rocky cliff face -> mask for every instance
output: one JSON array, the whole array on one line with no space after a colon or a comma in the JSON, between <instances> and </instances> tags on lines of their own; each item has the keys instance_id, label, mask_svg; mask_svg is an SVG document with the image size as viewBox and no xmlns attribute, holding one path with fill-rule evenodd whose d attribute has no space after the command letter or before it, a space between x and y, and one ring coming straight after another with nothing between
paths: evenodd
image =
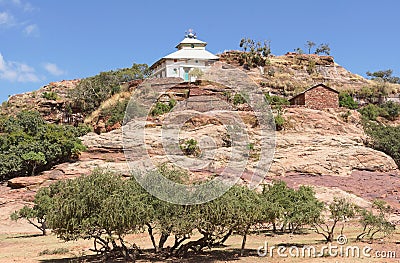
<instances>
[{"instance_id":1,"label":"rocky cliff face","mask_svg":"<svg viewBox=\"0 0 400 263\"><path fill-rule=\"evenodd\" d=\"M73 114L66 109L66 102L68 102L68 91L76 87L81 80L64 80L59 82L52 82L36 91L28 92L11 96L6 103L2 104L1 113L8 115L24 110L35 110L41 113L45 120L54 123L72 122L74 120L79 121L83 121L83 116L80 114Z\"/></svg>"}]
</instances>

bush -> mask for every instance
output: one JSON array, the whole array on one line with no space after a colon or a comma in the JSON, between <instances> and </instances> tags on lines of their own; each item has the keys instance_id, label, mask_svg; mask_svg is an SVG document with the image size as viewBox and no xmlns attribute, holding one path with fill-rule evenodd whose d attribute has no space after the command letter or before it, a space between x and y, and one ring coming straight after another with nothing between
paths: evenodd
<instances>
[{"instance_id":1,"label":"bush","mask_svg":"<svg viewBox=\"0 0 400 263\"><path fill-rule=\"evenodd\" d=\"M131 68L119 69L115 71L103 72L95 76L84 79L80 81L76 88L69 91L68 96L72 102L72 108L80 109L81 112L89 114L98 108L102 102L108 99L113 95L121 91L120 85L125 82L137 79L144 79L151 73L146 64L134 64Z\"/></svg>"},{"instance_id":2,"label":"bush","mask_svg":"<svg viewBox=\"0 0 400 263\"><path fill-rule=\"evenodd\" d=\"M391 101L384 103L381 107L383 111L382 112L382 117L388 118L386 119L393 121L400 115L400 104L396 103L392 101Z\"/></svg>"},{"instance_id":3,"label":"bush","mask_svg":"<svg viewBox=\"0 0 400 263\"><path fill-rule=\"evenodd\" d=\"M247 103L247 102L246 98L249 97L244 94L236 93L233 98L233 103L234 105L238 105L242 104Z\"/></svg>"},{"instance_id":4,"label":"bush","mask_svg":"<svg viewBox=\"0 0 400 263\"><path fill-rule=\"evenodd\" d=\"M112 126L117 123L123 124L122 123L124 119L126 109L128 104L131 98L127 98L121 101L117 101L116 104L112 105L109 107L101 109L99 116L100 117L107 120L106 125L108 126Z\"/></svg>"},{"instance_id":5,"label":"bush","mask_svg":"<svg viewBox=\"0 0 400 263\"><path fill-rule=\"evenodd\" d=\"M395 102L390 101L378 106L379 105L370 104L360 109L360 112L365 119L375 121L377 118L379 116L387 119L393 121L400 115L400 104L395 103Z\"/></svg>"},{"instance_id":6,"label":"bush","mask_svg":"<svg viewBox=\"0 0 400 263\"><path fill-rule=\"evenodd\" d=\"M190 140L186 140L183 144L180 145L181 150L187 155L191 155L198 156L201 154L201 151L198 145L198 142L194 139L188 139Z\"/></svg>"},{"instance_id":7,"label":"bush","mask_svg":"<svg viewBox=\"0 0 400 263\"><path fill-rule=\"evenodd\" d=\"M65 248L57 248L53 250L47 249L44 250L39 253L39 256L46 255L54 255L65 254L69 252L69 249Z\"/></svg>"},{"instance_id":8,"label":"bush","mask_svg":"<svg viewBox=\"0 0 400 263\"><path fill-rule=\"evenodd\" d=\"M368 105L360 109L359 111L363 117L367 120L371 120L375 121L377 118L377 117L381 115L381 108L373 104L368 104Z\"/></svg>"},{"instance_id":9,"label":"bush","mask_svg":"<svg viewBox=\"0 0 400 263\"><path fill-rule=\"evenodd\" d=\"M171 98L168 103L168 104L161 102L157 102L156 104L151 111L151 115L154 116L158 116L169 112L174 108L176 104L176 100L172 98Z\"/></svg>"},{"instance_id":10,"label":"bush","mask_svg":"<svg viewBox=\"0 0 400 263\"><path fill-rule=\"evenodd\" d=\"M59 97L56 92L51 91L49 92L44 92L42 95L43 98L50 100L57 100Z\"/></svg>"},{"instance_id":11,"label":"bush","mask_svg":"<svg viewBox=\"0 0 400 263\"><path fill-rule=\"evenodd\" d=\"M375 123L370 121L365 121L364 126L365 132L370 136L371 140L370 144L372 148L383 152L387 154L393 158L398 166L400 167L400 127L384 126L385 125Z\"/></svg>"},{"instance_id":12,"label":"bush","mask_svg":"<svg viewBox=\"0 0 400 263\"><path fill-rule=\"evenodd\" d=\"M23 111L14 116L4 117L0 122L0 180L8 179L17 176L27 176L36 174L54 165L78 156L81 151L85 150L85 147L78 138L87 132L87 127L81 126L77 128L70 126L62 126L45 123L38 112L28 111Z\"/></svg>"},{"instance_id":13,"label":"bush","mask_svg":"<svg viewBox=\"0 0 400 263\"><path fill-rule=\"evenodd\" d=\"M347 93L340 93L339 96L339 106L341 107L345 107L349 109L357 109L358 107L358 103L354 101L353 97L351 96Z\"/></svg>"},{"instance_id":14,"label":"bush","mask_svg":"<svg viewBox=\"0 0 400 263\"><path fill-rule=\"evenodd\" d=\"M273 95L265 94L265 98L267 102L271 105L278 106L290 105L290 102L285 98L278 96Z\"/></svg>"},{"instance_id":15,"label":"bush","mask_svg":"<svg viewBox=\"0 0 400 263\"><path fill-rule=\"evenodd\" d=\"M285 119L283 117L281 113L278 113L278 115L274 117L274 119L277 132L278 131L283 129L285 123Z\"/></svg>"}]
</instances>

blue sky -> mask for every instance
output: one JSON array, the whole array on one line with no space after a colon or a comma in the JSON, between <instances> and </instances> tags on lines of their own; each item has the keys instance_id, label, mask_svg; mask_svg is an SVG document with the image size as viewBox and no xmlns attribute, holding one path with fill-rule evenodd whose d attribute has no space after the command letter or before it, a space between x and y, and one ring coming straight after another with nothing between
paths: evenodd
<instances>
[{"instance_id":1,"label":"blue sky","mask_svg":"<svg viewBox=\"0 0 400 263\"><path fill-rule=\"evenodd\" d=\"M0 0L0 101L6 100L9 95L35 90L52 81L80 78L94 75L100 72L118 68L130 67L134 62L151 64L161 57L173 51L175 46L183 37L186 30L192 27L200 39L208 42L208 49L212 52L216 53L231 49L238 49L238 43L243 36L258 40L270 40L273 54L280 55L299 47L303 48L306 41L311 40L317 43L328 43L336 62L353 72L365 76L365 72L392 68L396 76L400 76L400 47L399 20L400 1L394 0L368 1L348 0L322 1L313 0L247 1L140 1L118 0L112 1L98 0L94 1L58 0Z\"/></svg>"}]
</instances>

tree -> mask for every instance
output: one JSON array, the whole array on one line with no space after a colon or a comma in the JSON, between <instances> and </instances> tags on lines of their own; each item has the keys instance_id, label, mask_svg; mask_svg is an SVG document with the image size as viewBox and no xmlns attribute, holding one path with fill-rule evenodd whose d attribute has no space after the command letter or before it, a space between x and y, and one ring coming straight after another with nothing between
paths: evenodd
<instances>
[{"instance_id":1,"label":"tree","mask_svg":"<svg viewBox=\"0 0 400 263\"><path fill-rule=\"evenodd\" d=\"M70 160L76 158L85 148L78 137L85 134L90 130L85 126L81 126L75 127L67 125L63 126L54 124L45 123L43 119L38 112L32 111L23 111L14 116L8 116L1 119L0 134L0 180L12 178L18 176L31 176L50 167L55 164Z\"/></svg>"},{"instance_id":2,"label":"tree","mask_svg":"<svg viewBox=\"0 0 400 263\"><path fill-rule=\"evenodd\" d=\"M341 235L345 226L345 222L350 219L356 217L356 211L357 207L352 203L344 198L339 198L335 197L332 203L327 206L330 214L329 218L332 222L330 226L323 217L316 218L312 224L315 231L319 234L323 235L327 242L333 242L334 236L334 232L336 227L339 222L343 222L342 223Z\"/></svg>"},{"instance_id":3,"label":"tree","mask_svg":"<svg viewBox=\"0 0 400 263\"><path fill-rule=\"evenodd\" d=\"M381 81L390 83L399 84L400 84L400 78L395 76L392 76L393 70L391 69L387 69L389 70L382 70L374 72L366 72L366 75L370 77L370 79L377 81Z\"/></svg>"},{"instance_id":4,"label":"tree","mask_svg":"<svg viewBox=\"0 0 400 263\"><path fill-rule=\"evenodd\" d=\"M37 167L37 166L46 164L47 162L45 156L42 152L35 152L31 151L27 153L21 155L22 160L24 160L27 166L30 167L31 171L31 176L35 175L35 171Z\"/></svg>"},{"instance_id":5,"label":"tree","mask_svg":"<svg viewBox=\"0 0 400 263\"><path fill-rule=\"evenodd\" d=\"M315 53L316 54L318 55L323 54L330 55L330 49L329 44L321 44L316 48Z\"/></svg>"},{"instance_id":6,"label":"tree","mask_svg":"<svg viewBox=\"0 0 400 263\"><path fill-rule=\"evenodd\" d=\"M275 181L270 185L264 186L262 194L263 200L267 205L264 211L264 217L269 219L269 222L271 222L273 227L273 231L277 232L278 225L281 221L282 224L281 227L281 231L284 231L285 227L284 218L285 211L287 211L291 205L290 196L294 190L287 187L286 183L282 181Z\"/></svg>"},{"instance_id":7,"label":"tree","mask_svg":"<svg viewBox=\"0 0 400 263\"><path fill-rule=\"evenodd\" d=\"M301 48L297 47L299 48L294 49L294 52L300 55L304 54L304 52Z\"/></svg>"},{"instance_id":8,"label":"tree","mask_svg":"<svg viewBox=\"0 0 400 263\"><path fill-rule=\"evenodd\" d=\"M113 95L121 90L120 85L126 82L134 80L141 80L150 76L151 72L146 64L135 64L130 68L119 69L115 71L102 72L95 76L86 78L80 81L78 85L75 88L68 91L68 96L72 102L70 106L71 108L80 109L81 112L85 114L89 114L98 108L101 104L101 103L109 98Z\"/></svg>"},{"instance_id":9,"label":"tree","mask_svg":"<svg viewBox=\"0 0 400 263\"><path fill-rule=\"evenodd\" d=\"M285 213L284 219L286 224L288 224L289 230L293 233L299 230L302 226L306 225L310 225L316 220L320 217L323 210L324 204L318 200L315 196L315 192L311 187L307 186L300 186L298 190L293 191L290 193L289 198L291 200L291 204Z\"/></svg>"},{"instance_id":10,"label":"tree","mask_svg":"<svg viewBox=\"0 0 400 263\"><path fill-rule=\"evenodd\" d=\"M305 45L305 46L308 50L308 54L311 54L311 50L316 44L315 43L311 41L307 41Z\"/></svg>"},{"instance_id":11,"label":"tree","mask_svg":"<svg viewBox=\"0 0 400 263\"><path fill-rule=\"evenodd\" d=\"M362 232L357 236L356 240L361 240L367 237L372 241L375 235L381 232L384 238L394 232L396 226L387 220L390 215L391 207L381 200L377 199L373 201L372 208L378 210L378 214L374 214L371 208L370 210L365 209L361 209L360 213L361 217L359 221L363 227Z\"/></svg>"},{"instance_id":12,"label":"tree","mask_svg":"<svg viewBox=\"0 0 400 263\"><path fill-rule=\"evenodd\" d=\"M265 40L262 44L260 41L256 42L254 40L247 38L242 38L239 45L243 50L244 51L241 55L239 62L240 64L250 68L255 67L264 67L266 64L268 60L268 56L269 56L271 52L270 47L270 42Z\"/></svg>"},{"instance_id":13,"label":"tree","mask_svg":"<svg viewBox=\"0 0 400 263\"><path fill-rule=\"evenodd\" d=\"M16 221L20 219L24 219L28 221L32 225L34 226L42 232L42 235L46 235L48 227L46 221L46 216L49 212L50 206L52 201L49 195L49 188L42 188L36 193L34 201L34 206L32 207L25 206L19 210L12 213L10 217L12 220Z\"/></svg>"},{"instance_id":14,"label":"tree","mask_svg":"<svg viewBox=\"0 0 400 263\"><path fill-rule=\"evenodd\" d=\"M368 104L368 105L360 109L359 112L361 113L362 117L366 119L366 120L370 120L374 121L378 118L377 117L381 115L381 109L379 106L372 104Z\"/></svg>"},{"instance_id":15,"label":"tree","mask_svg":"<svg viewBox=\"0 0 400 263\"><path fill-rule=\"evenodd\" d=\"M58 237L66 241L81 239L92 239L94 243L94 251L108 255L116 254L123 257L127 260L134 260L138 249L135 244L129 246L124 237L128 234L143 231L149 214L149 207L143 201L143 192L137 191L138 185L129 180L122 180L122 178L107 171L103 171L96 169L92 174L64 181L60 181L50 186L49 191L49 196L53 200L46 216L47 223Z\"/></svg>"}]
</instances>

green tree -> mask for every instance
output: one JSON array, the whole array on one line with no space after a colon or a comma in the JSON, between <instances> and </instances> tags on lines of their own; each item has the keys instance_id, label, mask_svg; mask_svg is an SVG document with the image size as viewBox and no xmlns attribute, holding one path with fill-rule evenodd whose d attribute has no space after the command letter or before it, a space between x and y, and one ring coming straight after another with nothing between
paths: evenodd
<instances>
[{"instance_id":1,"label":"green tree","mask_svg":"<svg viewBox=\"0 0 400 263\"><path fill-rule=\"evenodd\" d=\"M49 226L57 236L66 241L81 239L92 239L94 242L94 249L96 252L108 254L116 253L128 260L133 260L137 252L137 245L129 245L124 238L127 234L143 231L148 217L149 209L147 205L142 201L145 196L142 192L138 192L137 189L130 180L122 180L122 178L107 171L96 170L88 176L82 176L72 180L60 181L50 186L49 195L52 199L52 203L46 217Z\"/></svg>"},{"instance_id":2,"label":"green tree","mask_svg":"<svg viewBox=\"0 0 400 263\"><path fill-rule=\"evenodd\" d=\"M269 41L264 41L262 44L260 41L256 42L253 40L249 38L242 38L239 45L243 50L244 51L241 55L239 62L240 64L250 68L259 66L264 67L268 61L268 56L271 54L270 45Z\"/></svg>"},{"instance_id":3,"label":"green tree","mask_svg":"<svg viewBox=\"0 0 400 263\"><path fill-rule=\"evenodd\" d=\"M28 221L32 225L34 226L42 232L42 235L46 235L48 227L46 221L46 216L50 211L51 203L52 201L49 195L49 188L42 188L36 193L34 201L34 206L32 207L25 206L19 210L13 212L10 216L12 220L16 221L20 219L24 219Z\"/></svg>"},{"instance_id":4,"label":"green tree","mask_svg":"<svg viewBox=\"0 0 400 263\"><path fill-rule=\"evenodd\" d=\"M121 90L120 85L128 81L145 79L149 76L151 72L146 64L132 64L134 65L130 68L119 69L115 71L102 72L98 75L81 80L77 86L68 92L68 96L72 102L70 106L71 108L80 109L83 113L88 114L94 111L100 106L102 102L108 99L113 95Z\"/></svg>"},{"instance_id":5,"label":"green tree","mask_svg":"<svg viewBox=\"0 0 400 263\"><path fill-rule=\"evenodd\" d=\"M323 54L330 55L331 48L330 50L329 44L321 44L316 48L315 53L316 54L318 55Z\"/></svg>"},{"instance_id":6,"label":"green tree","mask_svg":"<svg viewBox=\"0 0 400 263\"><path fill-rule=\"evenodd\" d=\"M344 198L339 198L335 197L332 203L328 205L328 210L330 214L329 219L332 221L330 226L323 217L316 218L312 224L315 231L319 234L323 235L327 242L333 242L334 238L334 232L336 227L338 223L342 222L341 235L345 226L345 222L350 219L355 217L357 208L355 204L352 203Z\"/></svg>"},{"instance_id":7,"label":"green tree","mask_svg":"<svg viewBox=\"0 0 400 263\"><path fill-rule=\"evenodd\" d=\"M375 199L370 210L365 209L361 209L360 213L361 217L359 221L363 228L362 232L357 236L356 240L361 240L367 237L372 241L377 233L381 233L385 237L393 233L395 229L395 225L391 223L388 219L390 215L391 207L381 200ZM374 214L373 209L375 209L379 212L376 214Z\"/></svg>"},{"instance_id":8,"label":"green tree","mask_svg":"<svg viewBox=\"0 0 400 263\"><path fill-rule=\"evenodd\" d=\"M300 186L298 190L291 191L289 196L290 202L291 200L290 206L286 209L284 219L289 229L292 233L298 231L305 225L310 225L314 222L319 219L323 210L324 204L318 200L315 196L315 192L311 187L307 186Z\"/></svg>"},{"instance_id":9,"label":"green tree","mask_svg":"<svg viewBox=\"0 0 400 263\"><path fill-rule=\"evenodd\" d=\"M45 155L41 152L35 152L31 151L29 152L24 154L23 153L21 157L28 167L30 167L32 177L34 174L35 176L35 171L37 167L37 166L46 164L47 163Z\"/></svg>"},{"instance_id":10,"label":"green tree","mask_svg":"<svg viewBox=\"0 0 400 263\"><path fill-rule=\"evenodd\" d=\"M308 50L308 54L311 54L311 50L316 44L312 41L307 41L305 45L305 46Z\"/></svg>"},{"instance_id":11,"label":"green tree","mask_svg":"<svg viewBox=\"0 0 400 263\"><path fill-rule=\"evenodd\" d=\"M381 105L383 116L381 113L381 116L386 118L389 120L394 121L400 114L400 104L396 103L392 101L389 101Z\"/></svg>"},{"instance_id":12,"label":"green tree","mask_svg":"<svg viewBox=\"0 0 400 263\"><path fill-rule=\"evenodd\" d=\"M55 164L76 158L85 148L78 137L88 132L87 128L81 126L75 127L67 125L63 126L54 124L46 124L38 112L30 111L23 111L14 116L9 116L1 118L0 135L0 180L12 178L18 176L28 176L33 175Z\"/></svg>"},{"instance_id":13,"label":"green tree","mask_svg":"<svg viewBox=\"0 0 400 263\"><path fill-rule=\"evenodd\" d=\"M366 75L370 77L370 79L378 81L389 82L389 83L400 84L400 78L395 76L392 76L393 70L391 69L387 69L389 70L382 70L374 72L367 72Z\"/></svg>"}]
</instances>

